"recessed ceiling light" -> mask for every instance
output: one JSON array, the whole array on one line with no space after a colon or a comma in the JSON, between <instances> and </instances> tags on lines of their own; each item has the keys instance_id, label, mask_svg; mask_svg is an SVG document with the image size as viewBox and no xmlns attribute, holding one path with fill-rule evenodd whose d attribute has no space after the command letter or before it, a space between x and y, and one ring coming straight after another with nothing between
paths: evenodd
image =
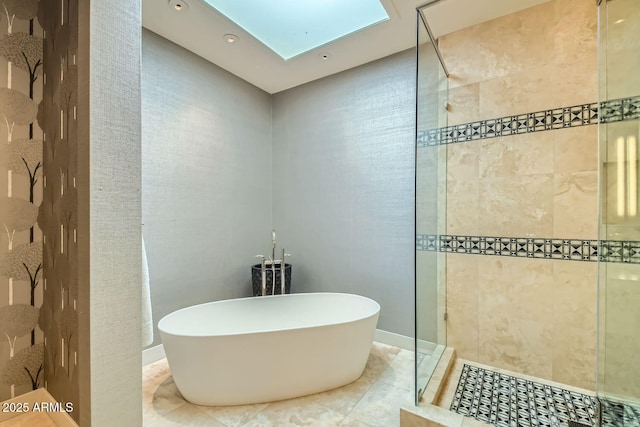
<instances>
[{"instance_id":1,"label":"recessed ceiling light","mask_svg":"<svg viewBox=\"0 0 640 427\"><path fill-rule=\"evenodd\" d=\"M619 24L625 21L625 19L619 19L615 21L614 24Z\"/></svg>"},{"instance_id":2,"label":"recessed ceiling light","mask_svg":"<svg viewBox=\"0 0 640 427\"><path fill-rule=\"evenodd\" d=\"M239 39L240 38L236 35L232 34L225 34L223 37L224 40L228 43L234 43L238 41Z\"/></svg>"},{"instance_id":3,"label":"recessed ceiling light","mask_svg":"<svg viewBox=\"0 0 640 427\"><path fill-rule=\"evenodd\" d=\"M189 7L188 3L184 0L169 0L168 5L172 8L177 11L182 12L187 11Z\"/></svg>"}]
</instances>

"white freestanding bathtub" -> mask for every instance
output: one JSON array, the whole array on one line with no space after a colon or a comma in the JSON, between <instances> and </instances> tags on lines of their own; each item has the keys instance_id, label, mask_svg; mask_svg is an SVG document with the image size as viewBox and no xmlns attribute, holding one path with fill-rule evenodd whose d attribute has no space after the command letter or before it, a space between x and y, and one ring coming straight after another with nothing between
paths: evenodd
<instances>
[{"instance_id":1,"label":"white freestanding bathtub","mask_svg":"<svg viewBox=\"0 0 640 427\"><path fill-rule=\"evenodd\" d=\"M168 362L176 385L185 399L195 404L212 406L260 403L308 395L345 385L358 379L364 370L371 348L380 308L378 303L362 296L336 293L307 293L236 299L213 302L181 309L162 318L158 325Z\"/></svg>"}]
</instances>

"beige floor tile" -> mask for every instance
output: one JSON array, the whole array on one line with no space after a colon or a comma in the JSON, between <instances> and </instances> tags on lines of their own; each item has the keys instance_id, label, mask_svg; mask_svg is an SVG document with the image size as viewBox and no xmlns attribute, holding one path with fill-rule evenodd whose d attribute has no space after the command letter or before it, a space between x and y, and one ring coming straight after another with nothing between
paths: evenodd
<instances>
[{"instance_id":1,"label":"beige floor tile","mask_svg":"<svg viewBox=\"0 0 640 427\"><path fill-rule=\"evenodd\" d=\"M400 351L400 348L387 345L375 342L373 346L368 360L363 374L370 377L377 378L388 368L390 364Z\"/></svg>"},{"instance_id":2,"label":"beige floor tile","mask_svg":"<svg viewBox=\"0 0 640 427\"><path fill-rule=\"evenodd\" d=\"M267 407L267 402L262 404L245 405L221 407L202 407L203 411L223 424L228 427L238 427L244 425L253 418L261 411Z\"/></svg>"},{"instance_id":3,"label":"beige floor tile","mask_svg":"<svg viewBox=\"0 0 640 427\"><path fill-rule=\"evenodd\" d=\"M24 414L2 422L0 422L0 427L56 427L56 425L50 417L46 413L38 412L30 412Z\"/></svg>"},{"instance_id":4,"label":"beige floor tile","mask_svg":"<svg viewBox=\"0 0 640 427\"><path fill-rule=\"evenodd\" d=\"M381 374L379 381L384 382L409 391L413 391L415 384L413 372L415 361L415 357L414 352L402 349L390 364L388 368Z\"/></svg>"},{"instance_id":5,"label":"beige floor tile","mask_svg":"<svg viewBox=\"0 0 640 427\"><path fill-rule=\"evenodd\" d=\"M353 383L328 391L285 401L253 405L226 407L209 407L194 405L184 400L174 382L165 359L146 366L143 370L143 414L145 427L170 427L179 425L239 427L244 426L274 426L363 427L390 427L398 425L400 406L413 401L413 352L375 342L372 347L371 353L363 375Z\"/></svg>"},{"instance_id":6,"label":"beige floor tile","mask_svg":"<svg viewBox=\"0 0 640 427\"><path fill-rule=\"evenodd\" d=\"M148 423L152 424L164 415L187 403L177 392L175 385L167 387L160 385L154 386L148 386L143 388L143 397L142 401L143 411L143 418L145 425Z\"/></svg>"},{"instance_id":7,"label":"beige floor tile","mask_svg":"<svg viewBox=\"0 0 640 427\"><path fill-rule=\"evenodd\" d=\"M352 383L335 389L305 397L306 401L322 405L331 409L341 414L346 415L350 412L368 391L372 388L377 379L366 375L362 375L359 379ZM411 371L407 371L409 376Z\"/></svg>"},{"instance_id":8,"label":"beige floor tile","mask_svg":"<svg viewBox=\"0 0 640 427\"><path fill-rule=\"evenodd\" d=\"M150 379L152 383L156 383L157 384L161 383L171 376L171 374L168 363L166 358L153 363L143 367L143 377Z\"/></svg>"},{"instance_id":9,"label":"beige floor tile","mask_svg":"<svg viewBox=\"0 0 640 427\"><path fill-rule=\"evenodd\" d=\"M243 425L247 427L268 427L272 426L285 427L310 426L311 427L339 427L344 420L345 416L324 406L310 402L301 405L299 399L293 399L269 404L265 409L261 411L252 419Z\"/></svg>"},{"instance_id":10,"label":"beige floor tile","mask_svg":"<svg viewBox=\"0 0 640 427\"><path fill-rule=\"evenodd\" d=\"M340 427L370 427L370 425L363 422L359 420L349 417L347 417L340 425Z\"/></svg>"},{"instance_id":11,"label":"beige floor tile","mask_svg":"<svg viewBox=\"0 0 640 427\"><path fill-rule=\"evenodd\" d=\"M390 427L399 426L399 407L412 404L414 399L413 392L382 382L378 382L374 386L360 401L349 415L351 417L362 421L374 427Z\"/></svg>"},{"instance_id":12,"label":"beige floor tile","mask_svg":"<svg viewBox=\"0 0 640 427\"><path fill-rule=\"evenodd\" d=\"M175 427L179 426L202 427L228 427L216 420L204 411L201 407L187 403L185 403L174 410L157 417L150 423L145 422L144 427Z\"/></svg>"}]
</instances>

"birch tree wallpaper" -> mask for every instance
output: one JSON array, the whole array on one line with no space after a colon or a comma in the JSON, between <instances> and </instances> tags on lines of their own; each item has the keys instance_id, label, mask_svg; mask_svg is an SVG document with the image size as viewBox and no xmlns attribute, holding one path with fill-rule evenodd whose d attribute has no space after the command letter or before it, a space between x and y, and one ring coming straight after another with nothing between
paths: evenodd
<instances>
[{"instance_id":1,"label":"birch tree wallpaper","mask_svg":"<svg viewBox=\"0 0 640 427\"><path fill-rule=\"evenodd\" d=\"M43 260L44 287L38 322L39 327L44 333L44 384L51 395L61 402L72 402L75 410L69 414L78 422L79 373L78 369L77 262L77 237L76 233L77 203L76 179L77 171L77 86L78 0L40 0L37 17L44 30L43 66L45 79L42 99L38 107L37 119L44 131L43 157L44 181L43 194L38 216L38 224L44 235Z\"/></svg>"},{"instance_id":2,"label":"birch tree wallpaper","mask_svg":"<svg viewBox=\"0 0 640 427\"><path fill-rule=\"evenodd\" d=\"M76 203L77 137L77 0L0 0L0 170L0 365L0 400L11 398L43 386L59 401L78 403L77 334ZM77 419L77 410L69 414Z\"/></svg>"},{"instance_id":3,"label":"birch tree wallpaper","mask_svg":"<svg viewBox=\"0 0 640 427\"><path fill-rule=\"evenodd\" d=\"M43 31L37 17L39 4L38 0L0 0L0 27L2 34L0 41L0 259L0 377L0 399L3 400L32 390L44 385L44 335L38 324L43 298L43 234L37 223L39 208L43 199L43 133L37 117L43 91Z\"/></svg>"}]
</instances>

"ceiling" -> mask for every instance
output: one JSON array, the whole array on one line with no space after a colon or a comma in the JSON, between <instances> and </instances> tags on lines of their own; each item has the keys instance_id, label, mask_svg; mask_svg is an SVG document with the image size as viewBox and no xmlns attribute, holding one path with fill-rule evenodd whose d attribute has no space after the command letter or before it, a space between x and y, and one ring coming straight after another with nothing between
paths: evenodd
<instances>
[{"instance_id":1,"label":"ceiling","mask_svg":"<svg viewBox=\"0 0 640 427\"><path fill-rule=\"evenodd\" d=\"M424 4L426 0L380 0L389 15L389 20L352 34L286 61L224 16L218 13L202 0L185 0L189 6L177 12L169 3L173 0L143 0L143 26L204 58L248 82L270 93L274 93L366 63L415 46L416 7ZM425 15L436 38L448 33L548 1L544 0L444 0L426 9ZM223 36L230 33L237 35L239 40L229 44ZM454 74L456 70L448 70Z\"/></svg>"}]
</instances>

